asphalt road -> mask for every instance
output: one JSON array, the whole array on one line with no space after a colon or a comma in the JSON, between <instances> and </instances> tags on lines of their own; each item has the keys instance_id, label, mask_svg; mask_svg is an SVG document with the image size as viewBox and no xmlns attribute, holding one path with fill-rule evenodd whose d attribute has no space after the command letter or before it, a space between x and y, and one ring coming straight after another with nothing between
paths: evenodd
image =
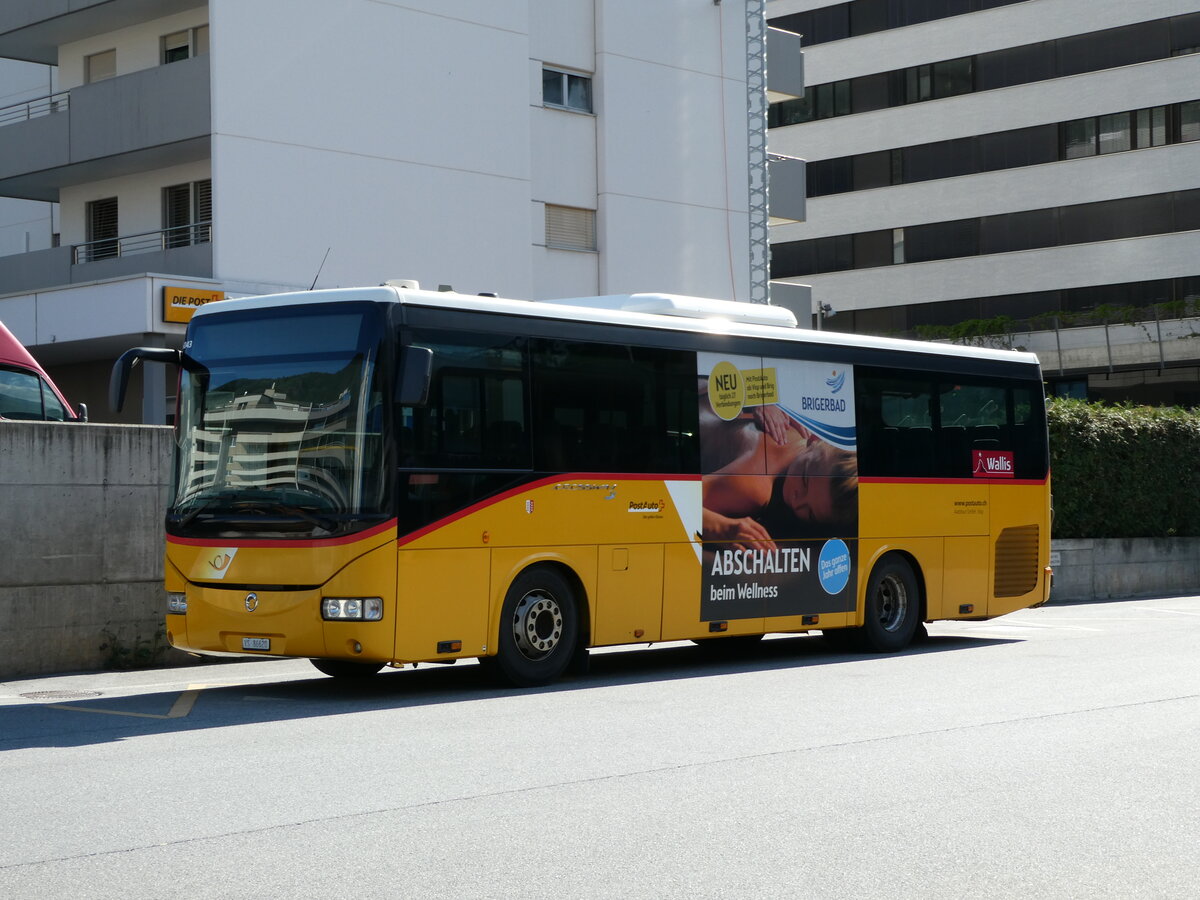
<instances>
[{"instance_id":1,"label":"asphalt road","mask_svg":"<svg viewBox=\"0 0 1200 900\"><path fill-rule=\"evenodd\" d=\"M818 637L775 637L746 652L717 659L690 644L593 653L592 672L545 690L493 688L472 664L391 672L350 688L318 674L304 661L250 662L135 673L93 673L0 684L0 898L454 897L1163 898L1200 897L1200 596L1047 607L989 622L934 625L930 640L903 654L865 657L831 652Z\"/></svg>"}]
</instances>

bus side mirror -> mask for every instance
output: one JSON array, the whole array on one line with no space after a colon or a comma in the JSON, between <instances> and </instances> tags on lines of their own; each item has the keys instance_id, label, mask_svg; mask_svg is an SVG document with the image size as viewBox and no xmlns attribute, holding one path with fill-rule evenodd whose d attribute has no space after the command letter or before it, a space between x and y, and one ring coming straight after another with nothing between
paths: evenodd
<instances>
[{"instance_id":1,"label":"bus side mirror","mask_svg":"<svg viewBox=\"0 0 1200 900\"><path fill-rule=\"evenodd\" d=\"M181 351L167 348L143 348L130 349L120 356L115 363L110 377L109 394L109 406L113 412L120 412L123 407L130 371L141 360L180 364L182 357Z\"/></svg>"},{"instance_id":2,"label":"bus side mirror","mask_svg":"<svg viewBox=\"0 0 1200 900\"><path fill-rule=\"evenodd\" d=\"M396 402L398 406L423 407L427 403L432 374L433 358L433 351L429 348L413 346L403 348L402 365L396 388Z\"/></svg>"},{"instance_id":3,"label":"bus side mirror","mask_svg":"<svg viewBox=\"0 0 1200 900\"><path fill-rule=\"evenodd\" d=\"M88 423L88 408L86 403L79 402L76 405L77 420L81 423Z\"/></svg>"}]
</instances>

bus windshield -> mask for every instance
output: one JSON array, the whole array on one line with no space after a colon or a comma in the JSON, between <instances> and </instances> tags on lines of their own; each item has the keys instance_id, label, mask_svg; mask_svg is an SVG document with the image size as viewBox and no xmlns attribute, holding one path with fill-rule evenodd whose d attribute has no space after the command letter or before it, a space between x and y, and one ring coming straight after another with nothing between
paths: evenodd
<instances>
[{"instance_id":1,"label":"bus windshield","mask_svg":"<svg viewBox=\"0 0 1200 900\"><path fill-rule=\"evenodd\" d=\"M385 333L380 310L371 304L298 305L282 314L278 309L263 313L254 310L195 318L189 329L180 381L174 494L167 525L173 533L200 536L322 537L346 533L386 520L388 507L382 458L385 411L380 362L380 336Z\"/></svg>"}]
</instances>

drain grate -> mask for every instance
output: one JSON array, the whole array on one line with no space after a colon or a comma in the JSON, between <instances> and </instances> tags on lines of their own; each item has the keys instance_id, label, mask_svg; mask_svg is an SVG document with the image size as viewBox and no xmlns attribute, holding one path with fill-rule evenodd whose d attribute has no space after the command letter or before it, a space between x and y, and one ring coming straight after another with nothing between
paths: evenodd
<instances>
[{"instance_id":1,"label":"drain grate","mask_svg":"<svg viewBox=\"0 0 1200 900\"><path fill-rule=\"evenodd\" d=\"M87 698L100 696L100 692L63 690L55 691L42 691L26 693L20 695L23 699L38 700L70 700Z\"/></svg>"}]
</instances>

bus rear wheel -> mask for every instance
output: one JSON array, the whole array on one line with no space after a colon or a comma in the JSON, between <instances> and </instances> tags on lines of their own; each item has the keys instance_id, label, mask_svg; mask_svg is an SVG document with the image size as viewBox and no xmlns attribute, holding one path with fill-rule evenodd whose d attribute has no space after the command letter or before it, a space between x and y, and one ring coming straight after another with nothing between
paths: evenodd
<instances>
[{"instance_id":1,"label":"bus rear wheel","mask_svg":"<svg viewBox=\"0 0 1200 900\"><path fill-rule=\"evenodd\" d=\"M578 610L574 592L567 580L557 571L547 568L534 568L524 572L515 579L508 591L502 608L495 666L498 673L507 682L520 687L540 686L551 683L563 674L575 653L579 630Z\"/></svg>"},{"instance_id":2,"label":"bus rear wheel","mask_svg":"<svg viewBox=\"0 0 1200 900\"><path fill-rule=\"evenodd\" d=\"M322 659L310 659L311 664L321 673L339 679L354 679L367 678L375 675L383 667L382 663L359 662L348 660Z\"/></svg>"},{"instance_id":3,"label":"bus rear wheel","mask_svg":"<svg viewBox=\"0 0 1200 900\"><path fill-rule=\"evenodd\" d=\"M869 579L865 601L864 624L858 634L862 648L872 652L892 652L902 649L912 641L920 620L921 601L917 580L910 565L903 557L894 554L886 556L877 563Z\"/></svg>"}]
</instances>

